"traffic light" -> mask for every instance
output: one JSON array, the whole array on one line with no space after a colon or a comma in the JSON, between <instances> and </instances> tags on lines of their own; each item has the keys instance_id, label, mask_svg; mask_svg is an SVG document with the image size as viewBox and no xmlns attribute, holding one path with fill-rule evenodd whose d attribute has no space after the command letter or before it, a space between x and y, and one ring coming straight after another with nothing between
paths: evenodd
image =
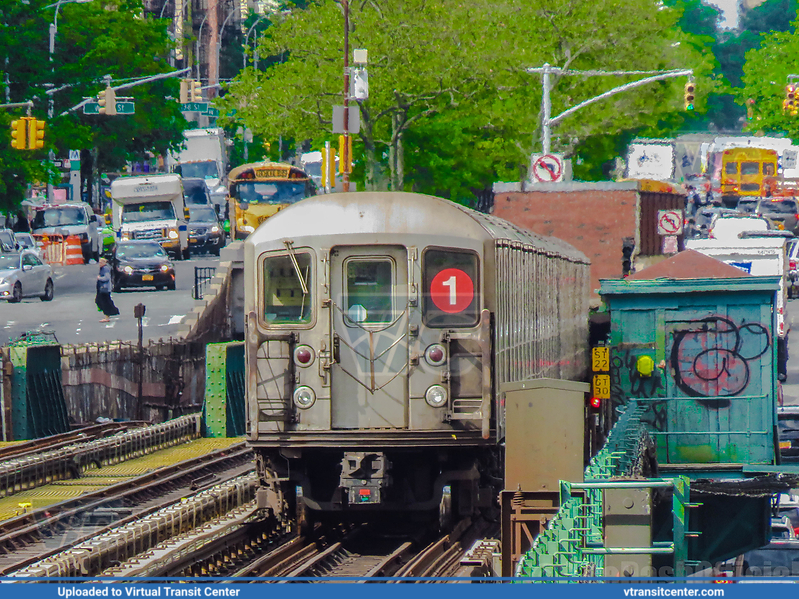
<instances>
[{"instance_id":1,"label":"traffic light","mask_svg":"<svg viewBox=\"0 0 799 599\"><path fill-rule=\"evenodd\" d=\"M685 103L685 110L690 111L694 111L695 91L695 83L692 81L688 81L685 85L684 101Z\"/></svg>"},{"instance_id":2,"label":"traffic light","mask_svg":"<svg viewBox=\"0 0 799 599\"><path fill-rule=\"evenodd\" d=\"M339 173L352 173L352 143L353 137L350 135L345 137L342 134L339 138ZM345 147L345 139L349 141Z\"/></svg>"},{"instance_id":3,"label":"traffic light","mask_svg":"<svg viewBox=\"0 0 799 599\"><path fill-rule=\"evenodd\" d=\"M22 150L27 148L27 126L28 118L24 117L12 121L10 125L11 127L11 147L17 149Z\"/></svg>"},{"instance_id":4,"label":"traffic light","mask_svg":"<svg viewBox=\"0 0 799 599\"><path fill-rule=\"evenodd\" d=\"M190 86L191 88L192 80L190 79L181 79L180 84L180 103L185 104L189 102Z\"/></svg>"},{"instance_id":5,"label":"traffic light","mask_svg":"<svg viewBox=\"0 0 799 599\"><path fill-rule=\"evenodd\" d=\"M200 81L190 80L190 102L203 102L202 94L201 85Z\"/></svg>"},{"instance_id":6,"label":"traffic light","mask_svg":"<svg viewBox=\"0 0 799 599\"><path fill-rule=\"evenodd\" d=\"M747 110L747 119L751 121L754 117L754 109L755 101L753 98L749 98L746 102Z\"/></svg>"},{"instance_id":7,"label":"traffic light","mask_svg":"<svg viewBox=\"0 0 799 599\"><path fill-rule=\"evenodd\" d=\"M46 125L45 121L38 120L34 118L28 118L28 149L34 150L37 149L41 149L44 147L45 125Z\"/></svg>"},{"instance_id":8,"label":"traffic light","mask_svg":"<svg viewBox=\"0 0 799 599\"><path fill-rule=\"evenodd\" d=\"M797 97L796 99L797 86L791 83L786 86L786 98L783 104L783 109L787 111L790 116L797 116Z\"/></svg>"},{"instance_id":9,"label":"traffic light","mask_svg":"<svg viewBox=\"0 0 799 599\"><path fill-rule=\"evenodd\" d=\"M117 115L116 106L116 97L115 92L110 86L98 94L99 113L110 116Z\"/></svg>"},{"instance_id":10,"label":"traffic light","mask_svg":"<svg viewBox=\"0 0 799 599\"><path fill-rule=\"evenodd\" d=\"M322 187L336 187L336 157L335 150L331 147L327 147L322 150L322 168L321 181Z\"/></svg>"},{"instance_id":11,"label":"traffic light","mask_svg":"<svg viewBox=\"0 0 799 599\"><path fill-rule=\"evenodd\" d=\"M623 239L622 250L622 276L626 277L633 273L633 255L635 247L635 238L628 237Z\"/></svg>"}]
</instances>

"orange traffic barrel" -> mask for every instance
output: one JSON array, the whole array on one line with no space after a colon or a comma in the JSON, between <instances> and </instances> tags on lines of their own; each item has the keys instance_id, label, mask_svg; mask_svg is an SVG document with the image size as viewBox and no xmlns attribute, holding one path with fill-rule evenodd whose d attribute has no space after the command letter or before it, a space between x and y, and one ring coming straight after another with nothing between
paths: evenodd
<instances>
[{"instance_id":1,"label":"orange traffic barrel","mask_svg":"<svg viewBox=\"0 0 799 599\"><path fill-rule=\"evenodd\" d=\"M66 238L66 251L64 264L69 265L83 264L84 263L80 239L78 236L71 235Z\"/></svg>"}]
</instances>

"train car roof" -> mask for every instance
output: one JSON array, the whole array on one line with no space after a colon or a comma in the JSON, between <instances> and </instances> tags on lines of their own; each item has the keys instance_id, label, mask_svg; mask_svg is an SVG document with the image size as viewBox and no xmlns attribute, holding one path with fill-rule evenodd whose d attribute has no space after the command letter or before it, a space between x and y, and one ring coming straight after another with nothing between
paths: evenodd
<instances>
[{"instance_id":1,"label":"train car roof","mask_svg":"<svg viewBox=\"0 0 799 599\"><path fill-rule=\"evenodd\" d=\"M247 244L267 244L271 241L281 242L285 239L313 236L403 234L435 236L444 234L453 237L463 237L481 241L492 239L527 244L554 255L559 255L577 262L589 263L585 255L564 241L535 234L502 219L481 213L444 199L428 195L404 192L352 192L320 195L307 198L279 212L267 220L245 240Z\"/></svg>"}]
</instances>

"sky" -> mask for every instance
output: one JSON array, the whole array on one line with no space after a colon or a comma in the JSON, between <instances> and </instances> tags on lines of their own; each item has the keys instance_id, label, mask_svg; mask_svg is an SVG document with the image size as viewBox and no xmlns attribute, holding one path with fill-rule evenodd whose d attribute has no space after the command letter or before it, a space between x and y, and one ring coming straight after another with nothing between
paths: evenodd
<instances>
[{"instance_id":1,"label":"sky","mask_svg":"<svg viewBox=\"0 0 799 599\"><path fill-rule=\"evenodd\" d=\"M737 27L738 23L737 4L738 4L737 0L706 0L709 4L717 6L722 9L723 13L721 24L721 28L732 28Z\"/></svg>"}]
</instances>

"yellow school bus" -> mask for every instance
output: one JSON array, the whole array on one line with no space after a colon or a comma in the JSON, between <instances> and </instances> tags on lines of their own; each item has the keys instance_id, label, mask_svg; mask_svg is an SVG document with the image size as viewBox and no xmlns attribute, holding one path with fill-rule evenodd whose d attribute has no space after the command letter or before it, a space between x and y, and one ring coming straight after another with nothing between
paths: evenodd
<instances>
[{"instance_id":1,"label":"yellow school bus","mask_svg":"<svg viewBox=\"0 0 799 599\"><path fill-rule=\"evenodd\" d=\"M265 220L284 208L304 198L315 194L315 187L310 176L301 169L288 164L268 162L262 162L242 165L229 172L229 206L230 234L232 239L244 239L251 233Z\"/></svg>"},{"instance_id":2,"label":"yellow school bus","mask_svg":"<svg viewBox=\"0 0 799 599\"><path fill-rule=\"evenodd\" d=\"M725 150L722 155L721 184L722 197L759 196L767 196L772 194L772 189L777 176L778 154L776 150L761 148L733 148Z\"/></svg>"}]
</instances>

